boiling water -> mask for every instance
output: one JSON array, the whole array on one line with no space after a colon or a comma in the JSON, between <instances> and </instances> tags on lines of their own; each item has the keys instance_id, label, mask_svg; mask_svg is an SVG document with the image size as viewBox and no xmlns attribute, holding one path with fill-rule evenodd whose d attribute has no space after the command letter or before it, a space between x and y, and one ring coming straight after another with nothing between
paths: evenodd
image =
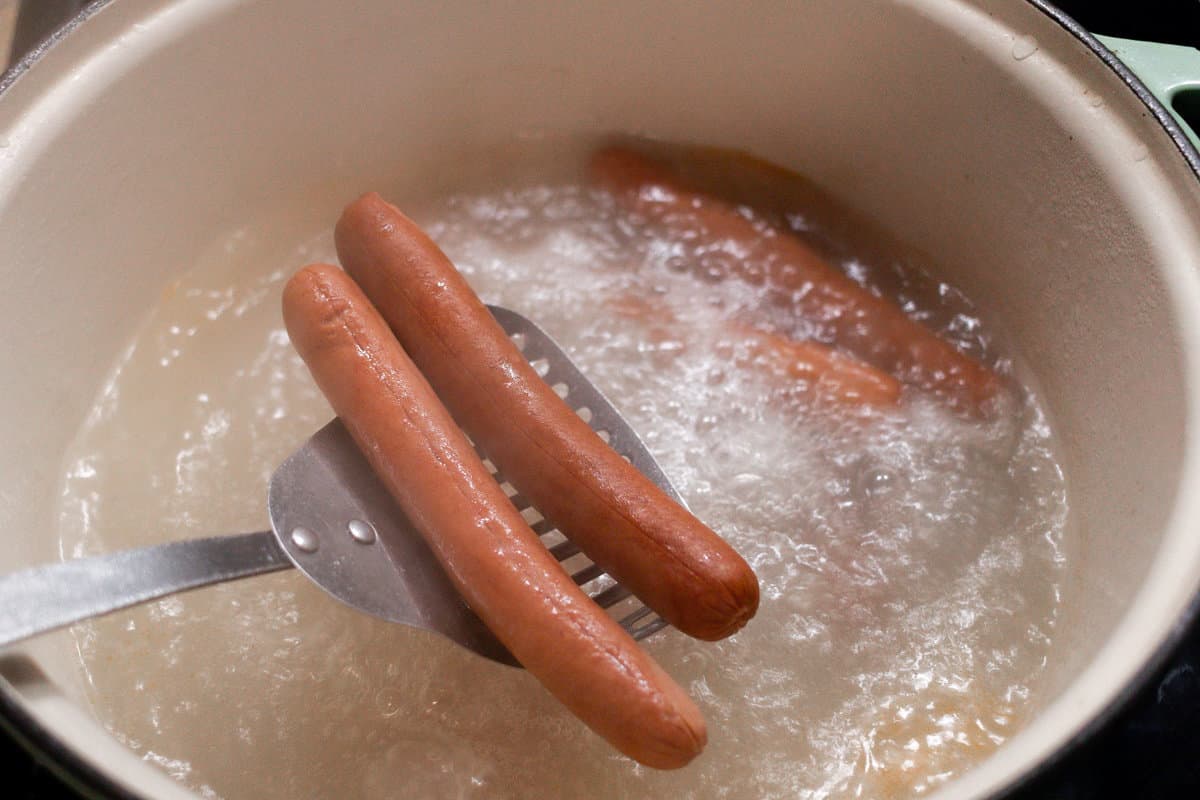
<instances>
[{"instance_id":1,"label":"boiling water","mask_svg":"<svg viewBox=\"0 0 1200 800\"><path fill-rule=\"evenodd\" d=\"M644 644L699 703L711 731L707 751L684 771L656 773L619 756L557 705L526 673L490 663L427 633L383 623L342 606L292 571L194 592L76 627L79 652L95 711L128 746L206 796L229 798L364 797L872 797L926 793L984 758L1020 727L1055 631L1066 507L1064 484L1038 397L1017 381L992 421L965 420L911 389L898 409L866 415L830 410L739 356L725 321L750 314L799 334L821 337L746 286L697 280L689 265L713 254L640 227L577 179L578 154L515 170L502 181L482 180L405 202L486 299L529 314L553 334L638 429L695 511L742 552L760 577L763 605L747 629L719 644L696 642L668 629ZM75 557L173 539L265 528L266 481L279 462L332 415L282 330L278 294L288 275L308 260L334 260L328 219L305 227L286 207L217 241L163 296L117 361L66 461L61 516L63 556ZM926 277L911 258L871 254L806 210L791 208L778 218L821 242L857 280L887 292L946 338L1011 375L1012 365L961 294Z\"/></svg>"}]
</instances>

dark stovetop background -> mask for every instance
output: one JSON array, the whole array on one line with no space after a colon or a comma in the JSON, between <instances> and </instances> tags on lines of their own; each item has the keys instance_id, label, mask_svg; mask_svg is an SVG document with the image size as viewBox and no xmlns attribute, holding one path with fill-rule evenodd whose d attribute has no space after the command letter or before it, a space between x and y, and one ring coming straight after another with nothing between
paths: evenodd
<instances>
[{"instance_id":1,"label":"dark stovetop background","mask_svg":"<svg viewBox=\"0 0 1200 800\"><path fill-rule=\"evenodd\" d=\"M1118 797L1133 800L1179 799L1200 796L1200 624L1196 624L1153 679L1106 728L1016 795L1019 800L1054 798L1060 800ZM1094 33L1200 46L1200 0L1136 0L1122 3L1099 0L1059 0L1058 5ZM13 800L76 800L77 796L0 729L0 795Z\"/></svg>"}]
</instances>

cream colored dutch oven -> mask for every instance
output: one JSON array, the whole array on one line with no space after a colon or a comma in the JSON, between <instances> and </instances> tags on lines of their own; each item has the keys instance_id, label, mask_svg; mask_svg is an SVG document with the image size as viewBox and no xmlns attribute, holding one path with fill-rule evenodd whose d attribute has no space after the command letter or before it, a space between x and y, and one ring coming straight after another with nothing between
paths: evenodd
<instances>
[{"instance_id":1,"label":"cream colored dutch oven","mask_svg":"<svg viewBox=\"0 0 1200 800\"><path fill-rule=\"evenodd\" d=\"M404 170L526 131L625 131L746 149L812 177L932 256L948 278L984 304L1034 366L1054 415L1070 483L1074 532L1064 618L1033 721L988 760L937 795L941 798L984 798L1018 785L1104 719L1149 671L1196 608L1200 571L1200 161L1163 107L1091 37L1041 3L1010 0L818 0L745 4L617 0L594 4L289 0L115 0L92 8L7 76L0 101L0 574L57 558L55 506L62 454L116 353L161 290L217 232L262 213L282 193L327 197L329 220L344 200ZM86 783L139 798L194 797L106 734L83 705L69 634L59 633L0 654L0 701L9 723Z\"/></svg>"}]
</instances>

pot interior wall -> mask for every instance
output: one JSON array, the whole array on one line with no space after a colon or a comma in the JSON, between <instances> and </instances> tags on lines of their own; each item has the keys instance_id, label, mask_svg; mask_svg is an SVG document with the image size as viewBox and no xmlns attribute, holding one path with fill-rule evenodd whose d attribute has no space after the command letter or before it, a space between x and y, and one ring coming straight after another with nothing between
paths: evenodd
<instances>
[{"instance_id":1,"label":"pot interior wall","mask_svg":"<svg viewBox=\"0 0 1200 800\"><path fill-rule=\"evenodd\" d=\"M161 291L221 235L281 204L306 210L292 222L298 232L333 217L344 202L370 186L398 195L440 179L465 149L490 148L519 134L623 131L745 149L806 174L932 257L947 278L981 303L1029 362L1053 408L1072 492L1071 572L1063 591L1066 616L1042 704L1049 704L1094 658L1138 601L1153 563L1169 557L1187 571L1165 607L1181 608L1194 584L1199 550L1169 535L1185 454L1187 348L1195 346L1178 304L1195 298L1184 263L1195 251L1195 182L1132 97L1094 57L1030 6L917 1L886 6L843 0L761 4L753 14L676 2L611 2L582 9L554 4L292 2L285 14L271 4L124 1L104 9L13 87L0 107L0 248L5 292L0 299L0 370L6 388L0 397L0 572L58 558L55 510L64 450L122 345ZM69 640L60 635L27 649L55 681L69 688L75 679ZM1163 245L1165 220L1176 218L1179 244ZM1142 655L1132 653L1113 674L1127 675Z\"/></svg>"}]
</instances>

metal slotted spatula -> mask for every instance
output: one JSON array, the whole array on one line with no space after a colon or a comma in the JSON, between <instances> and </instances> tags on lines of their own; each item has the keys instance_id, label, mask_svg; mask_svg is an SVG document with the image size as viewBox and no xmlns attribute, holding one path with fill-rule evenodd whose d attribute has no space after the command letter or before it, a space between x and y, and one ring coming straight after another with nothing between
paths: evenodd
<instances>
[{"instance_id":1,"label":"metal slotted spatula","mask_svg":"<svg viewBox=\"0 0 1200 800\"><path fill-rule=\"evenodd\" d=\"M273 473L267 497L271 531L181 541L38 567L0 577L0 647L37 634L185 590L289 568L295 566L327 592L352 607L390 621L438 632L481 655L512 665L513 657L463 602L431 552L381 484L337 418L315 434ZM633 429L549 336L528 319L506 308L488 308L540 374L598 433L677 502L683 501ZM579 585L639 640L664 627L666 623L596 566L521 497L485 457L485 462L542 540Z\"/></svg>"}]
</instances>

